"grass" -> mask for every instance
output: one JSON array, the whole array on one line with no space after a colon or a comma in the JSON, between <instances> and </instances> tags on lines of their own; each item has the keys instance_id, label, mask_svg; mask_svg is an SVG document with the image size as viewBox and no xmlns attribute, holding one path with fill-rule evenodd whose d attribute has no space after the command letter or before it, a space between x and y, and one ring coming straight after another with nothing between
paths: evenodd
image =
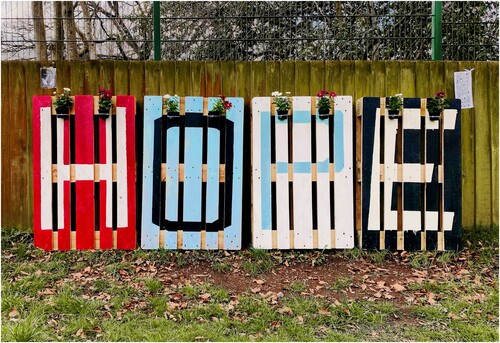
<instances>
[{"instance_id":1,"label":"grass","mask_svg":"<svg viewBox=\"0 0 500 343\"><path fill-rule=\"evenodd\" d=\"M180 252L164 250L152 251L56 252L48 253L33 248L31 236L8 230L2 230L2 321L1 338L5 341L410 341L498 341L498 247L493 244L499 237L485 228L483 236L464 231L464 252L415 252L407 254L407 264L401 264L388 252L368 252L357 249L334 252L304 251L274 252L252 249L225 255L221 252ZM305 266L302 270L314 270L317 265L329 266L329 258L369 270L366 274L347 273L324 284L321 294L307 294L319 280L308 279L309 273L290 278L291 282L282 285L283 295L278 298L267 297L265 287L277 278L277 273ZM376 281L387 277L384 271L396 265L402 270L407 270L407 276L413 278L415 272L458 274L463 268L468 271L459 276L440 279L428 277L406 285L398 300L365 297L349 298L350 291L359 292L365 276L367 289L378 287ZM227 284L212 284L208 280L176 279L166 282L174 274L194 266L201 266L213 274L217 272L221 280L236 273L255 288L255 276L266 281L261 292L235 291ZM435 295L434 301L427 300L430 293ZM406 297L417 297L412 303Z\"/></svg>"}]
</instances>

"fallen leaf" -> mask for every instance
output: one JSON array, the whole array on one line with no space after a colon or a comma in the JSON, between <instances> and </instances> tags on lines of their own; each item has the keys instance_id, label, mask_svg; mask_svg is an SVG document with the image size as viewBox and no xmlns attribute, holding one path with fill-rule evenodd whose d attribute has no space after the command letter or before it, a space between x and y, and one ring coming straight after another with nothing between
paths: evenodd
<instances>
[{"instance_id":1,"label":"fallen leaf","mask_svg":"<svg viewBox=\"0 0 500 343\"><path fill-rule=\"evenodd\" d=\"M261 291L261 288L259 287L254 287L256 288L252 288L250 289L252 293L257 293Z\"/></svg>"},{"instance_id":2,"label":"fallen leaf","mask_svg":"<svg viewBox=\"0 0 500 343\"><path fill-rule=\"evenodd\" d=\"M261 285L265 283L265 281L264 280L256 279L252 281L256 283L259 285Z\"/></svg>"},{"instance_id":3,"label":"fallen leaf","mask_svg":"<svg viewBox=\"0 0 500 343\"><path fill-rule=\"evenodd\" d=\"M403 291L407 289L406 288L400 284L398 283L396 283L392 285L392 288L397 292Z\"/></svg>"},{"instance_id":4,"label":"fallen leaf","mask_svg":"<svg viewBox=\"0 0 500 343\"><path fill-rule=\"evenodd\" d=\"M447 317L451 319L456 320L460 318L461 317L459 317L453 313L451 312L449 313L448 313Z\"/></svg>"},{"instance_id":5,"label":"fallen leaf","mask_svg":"<svg viewBox=\"0 0 500 343\"><path fill-rule=\"evenodd\" d=\"M278 309L277 311L281 314L288 314L292 316L293 316L293 312L291 308L285 306L283 307Z\"/></svg>"},{"instance_id":6,"label":"fallen leaf","mask_svg":"<svg viewBox=\"0 0 500 343\"><path fill-rule=\"evenodd\" d=\"M272 322L271 323L271 327L275 328L279 328L281 325L280 321L274 321Z\"/></svg>"},{"instance_id":7,"label":"fallen leaf","mask_svg":"<svg viewBox=\"0 0 500 343\"><path fill-rule=\"evenodd\" d=\"M211 294L207 293L204 293L200 295L199 298L206 301L207 300L211 297Z\"/></svg>"},{"instance_id":8,"label":"fallen leaf","mask_svg":"<svg viewBox=\"0 0 500 343\"><path fill-rule=\"evenodd\" d=\"M204 336L197 336L193 339L198 340L203 340L204 338Z\"/></svg>"},{"instance_id":9,"label":"fallen leaf","mask_svg":"<svg viewBox=\"0 0 500 343\"><path fill-rule=\"evenodd\" d=\"M15 308L13 308L8 314L8 315L10 318L18 316L19 314L18 310Z\"/></svg>"},{"instance_id":10,"label":"fallen leaf","mask_svg":"<svg viewBox=\"0 0 500 343\"><path fill-rule=\"evenodd\" d=\"M383 288L385 285L385 281L379 281L378 280L377 285L379 288Z\"/></svg>"},{"instance_id":11,"label":"fallen leaf","mask_svg":"<svg viewBox=\"0 0 500 343\"><path fill-rule=\"evenodd\" d=\"M42 275L42 271L41 270L37 270L35 273L36 276L38 276Z\"/></svg>"},{"instance_id":12,"label":"fallen leaf","mask_svg":"<svg viewBox=\"0 0 500 343\"><path fill-rule=\"evenodd\" d=\"M331 313L331 312L325 309L320 308L318 311L319 314L324 315L330 315Z\"/></svg>"},{"instance_id":13,"label":"fallen leaf","mask_svg":"<svg viewBox=\"0 0 500 343\"><path fill-rule=\"evenodd\" d=\"M302 316L298 315L300 316L297 316L298 325L299 323L300 325L303 324L304 321Z\"/></svg>"},{"instance_id":14,"label":"fallen leaf","mask_svg":"<svg viewBox=\"0 0 500 343\"><path fill-rule=\"evenodd\" d=\"M377 292L373 295L377 298L381 298L382 296L383 295L379 292Z\"/></svg>"}]
</instances>

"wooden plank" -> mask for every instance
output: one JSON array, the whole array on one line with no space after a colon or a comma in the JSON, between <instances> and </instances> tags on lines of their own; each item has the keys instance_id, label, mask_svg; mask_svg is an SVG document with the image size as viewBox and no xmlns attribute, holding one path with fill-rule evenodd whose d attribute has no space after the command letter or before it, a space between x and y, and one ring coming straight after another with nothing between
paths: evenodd
<instances>
[{"instance_id":1,"label":"wooden plank","mask_svg":"<svg viewBox=\"0 0 500 343\"><path fill-rule=\"evenodd\" d=\"M8 221L15 227L27 227L31 225L28 221L28 208L27 201L30 191L28 188L27 171L30 167L28 164L28 149L26 137L26 133L28 128L28 110L26 107L26 94L25 90L27 81L26 72L24 62L17 61L12 63L9 69L9 87L10 91L9 98L15 101L9 101L10 105L10 111L9 120L5 128L11 131L9 137L12 143L9 147L9 151L8 155L9 159L7 164L2 166L9 170L10 186L5 187L9 197L7 201L12 203L12 214Z\"/></svg>"},{"instance_id":2,"label":"wooden plank","mask_svg":"<svg viewBox=\"0 0 500 343\"><path fill-rule=\"evenodd\" d=\"M82 67L84 70L84 87L83 94L97 94L99 87L99 61L95 60L91 60L83 62Z\"/></svg>"},{"instance_id":3,"label":"wooden plank","mask_svg":"<svg viewBox=\"0 0 500 343\"><path fill-rule=\"evenodd\" d=\"M370 94L367 96L385 97L388 93L386 91L386 80L385 76L386 72L385 65L386 67L386 61L371 61L371 73L373 81L374 82L370 82Z\"/></svg>"},{"instance_id":4,"label":"wooden plank","mask_svg":"<svg viewBox=\"0 0 500 343\"><path fill-rule=\"evenodd\" d=\"M433 94L433 89L429 87L429 68L430 64L426 61L425 61L415 63L415 96L422 98L425 98L431 96L439 90L435 90Z\"/></svg>"},{"instance_id":5,"label":"wooden plank","mask_svg":"<svg viewBox=\"0 0 500 343\"><path fill-rule=\"evenodd\" d=\"M343 90L342 76L341 71L340 65L340 61L325 61L324 72L325 73L324 80L324 85L325 89L332 90L338 95L347 94Z\"/></svg>"},{"instance_id":6,"label":"wooden plank","mask_svg":"<svg viewBox=\"0 0 500 343\"><path fill-rule=\"evenodd\" d=\"M367 96L372 96L371 87L372 82L366 82L366 76L372 73L371 67L371 63L364 61L354 61L354 74L351 74L351 77L354 77L354 79L356 90L356 95L355 93L356 98L366 97ZM345 94L351 94L350 92Z\"/></svg>"},{"instance_id":7,"label":"wooden plank","mask_svg":"<svg viewBox=\"0 0 500 343\"><path fill-rule=\"evenodd\" d=\"M294 248L299 249L309 249L313 248L313 237L312 232L313 228L312 207L311 151L311 97L293 97L293 149L292 149L294 169L293 194Z\"/></svg>"},{"instance_id":8,"label":"wooden plank","mask_svg":"<svg viewBox=\"0 0 500 343\"><path fill-rule=\"evenodd\" d=\"M269 126L270 131L270 117L271 99L268 97L252 98L252 151L251 155L252 161L252 235L252 244L254 248L263 249L267 249L272 248L272 231L269 224L271 223L268 212L264 213L266 209L264 204L268 196L264 197L263 191L265 178L264 175L269 174L270 180L270 172L266 173L263 170L270 161L270 135L265 134L265 130ZM269 137L268 139L262 139ZM265 188L267 194L267 188ZM269 123L267 121L268 117Z\"/></svg>"},{"instance_id":9,"label":"wooden plank","mask_svg":"<svg viewBox=\"0 0 500 343\"><path fill-rule=\"evenodd\" d=\"M228 96L233 97L237 96L236 91L236 82L237 82L235 74L236 73L235 68L235 61L221 61L220 64L220 72L222 73L220 90L221 94ZM216 87L214 87L211 96L219 95L215 93ZM250 102L250 99L246 100ZM208 89L207 92L208 94Z\"/></svg>"},{"instance_id":10,"label":"wooden plank","mask_svg":"<svg viewBox=\"0 0 500 343\"><path fill-rule=\"evenodd\" d=\"M426 110L425 127L425 153L426 165L431 168L426 174L425 207L425 231L438 231L439 192L438 174L439 156L439 131L440 121L430 121L428 112ZM436 243L428 240L427 247L430 248ZM426 236L431 240L438 236L430 235Z\"/></svg>"},{"instance_id":11,"label":"wooden plank","mask_svg":"<svg viewBox=\"0 0 500 343\"><path fill-rule=\"evenodd\" d=\"M299 62L299 63L295 62L295 91L292 95L301 96L307 96L311 95L310 92L311 73L310 68L310 62L308 61Z\"/></svg>"},{"instance_id":12,"label":"wooden plank","mask_svg":"<svg viewBox=\"0 0 500 343\"><path fill-rule=\"evenodd\" d=\"M276 168L276 207L277 243L277 249L290 249L290 230L289 185L289 148L288 143L289 139L288 134L289 127L288 118L282 119L275 115L274 117L275 123L275 140L278 144L275 144Z\"/></svg>"},{"instance_id":13,"label":"wooden plank","mask_svg":"<svg viewBox=\"0 0 500 343\"><path fill-rule=\"evenodd\" d=\"M130 92L129 87L130 83L129 74L129 69L130 61L115 61L113 66L114 70L113 93L116 95L128 95ZM93 91L96 92L98 91Z\"/></svg>"},{"instance_id":14,"label":"wooden plank","mask_svg":"<svg viewBox=\"0 0 500 343\"><path fill-rule=\"evenodd\" d=\"M398 170L395 157L397 152L397 147L396 140L398 128L398 119L389 119L385 105L385 101L383 101L383 110L384 130L384 197L384 228L383 226L384 231L393 231L397 230L397 219L398 215L397 210L397 206L395 207L394 197L396 194L394 191L398 181Z\"/></svg>"},{"instance_id":15,"label":"wooden plank","mask_svg":"<svg viewBox=\"0 0 500 343\"><path fill-rule=\"evenodd\" d=\"M70 88L73 95L81 94L85 94L85 87L84 83L85 79L85 74L84 63L80 61L76 62L77 61L72 61L70 65ZM91 94L97 94L97 89L95 89Z\"/></svg>"},{"instance_id":16,"label":"wooden plank","mask_svg":"<svg viewBox=\"0 0 500 343\"><path fill-rule=\"evenodd\" d=\"M93 151L94 153L93 102L93 96L75 96L74 104L75 110L75 142L78 142L75 147L76 181L75 187L76 191L76 249L80 250L93 249L94 245L94 169L93 165L94 161Z\"/></svg>"},{"instance_id":17,"label":"wooden plank","mask_svg":"<svg viewBox=\"0 0 500 343\"><path fill-rule=\"evenodd\" d=\"M99 88L104 88L112 90L115 90L115 61L109 60L101 60L99 66ZM97 94L98 89L96 89L90 94Z\"/></svg>"},{"instance_id":18,"label":"wooden plank","mask_svg":"<svg viewBox=\"0 0 500 343\"><path fill-rule=\"evenodd\" d=\"M202 202L202 184L201 180L202 172L202 167L203 131L202 126L203 98L199 97L186 97L185 135L184 148L184 155L185 173L183 199L183 225L184 229L183 238L183 249L200 249L201 245L200 235L202 216L201 218Z\"/></svg>"},{"instance_id":19,"label":"wooden plank","mask_svg":"<svg viewBox=\"0 0 500 343\"><path fill-rule=\"evenodd\" d=\"M191 84L191 66L189 61L176 61L175 85L175 93L180 96L188 96L193 94Z\"/></svg>"},{"instance_id":20,"label":"wooden plank","mask_svg":"<svg viewBox=\"0 0 500 343\"><path fill-rule=\"evenodd\" d=\"M401 93L407 98L414 98L416 95L416 87L415 62L413 61L400 61Z\"/></svg>"},{"instance_id":21,"label":"wooden plank","mask_svg":"<svg viewBox=\"0 0 500 343\"><path fill-rule=\"evenodd\" d=\"M56 120L57 138L57 194L58 204L57 213L58 217L57 238L58 236L57 247L52 247L56 250L64 251L70 249L71 216L70 171L70 152L71 148L70 133L70 120L58 119Z\"/></svg>"},{"instance_id":22,"label":"wooden plank","mask_svg":"<svg viewBox=\"0 0 500 343\"><path fill-rule=\"evenodd\" d=\"M488 92L487 90L490 86L489 76L492 72L487 69L486 63L475 63L475 68L473 72L473 90L475 90L474 99L475 139L475 167L476 183L475 187L476 205L476 224L483 225L488 225L492 222L491 183L491 139L490 128L491 124L489 115L485 115L488 113Z\"/></svg>"},{"instance_id":23,"label":"wooden plank","mask_svg":"<svg viewBox=\"0 0 500 343\"><path fill-rule=\"evenodd\" d=\"M142 61L129 61L129 95L133 96L136 100L136 109L139 119L138 125L142 124L143 116L144 101L145 89L145 68L144 70L145 63ZM142 139L140 135L142 133L138 130L138 151L142 151ZM138 162L140 162L141 157L139 154L138 158ZM140 126L137 128L140 129Z\"/></svg>"},{"instance_id":24,"label":"wooden plank","mask_svg":"<svg viewBox=\"0 0 500 343\"><path fill-rule=\"evenodd\" d=\"M357 88L353 75L355 75L355 61L340 61L341 74L342 80L338 82L342 82L342 92L336 94L341 94L352 95L353 99L357 99L361 97L357 94Z\"/></svg>"},{"instance_id":25,"label":"wooden plank","mask_svg":"<svg viewBox=\"0 0 500 343\"><path fill-rule=\"evenodd\" d=\"M402 92L400 69L400 61L385 61L386 71L385 75L386 85L386 92L385 96L392 96L399 93L403 93ZM404 96L408 96L405 93Z\"/></svg>"},{"instance_id":26,"label":"wooden plank","mask_svg":"<svg viewBox=\"0 0 500 343\"><path fill-rule=\"evenodd\" d=\"M10 219L14 212L12 208L13 203L10 199L11 186L10 177L11 171L10 164L11 158L10 154L12 141L11 136L13 130L8 129L10 126L11 115L13 115L10 110L10 93L11 91L9 83L9 65L11 64L4 61L1 64L1 74L2 72L1 85L2 89L1 96L1 109L2 113L1 118L1 125L2 129L1 134L2 146L1 161L3 168L1 168L1 181L0 185L2 206L1 207L1 219L3 226L13 226L11 219ZM34 112L32 112L32 119L34 115Z\"/></svg>"},{"instance_id":27,"label":"wooden plank","mask_svg":"<svg viewBox=\"0 0 500 343\"><path fill-rule=\"evenodd\" d=\"M219 214L225 212L219 211L220 201L220 196L219 192L221 188L219 184L219 172L221 141L221 126L223 117L207 117L207 130L206 149L207 153L206 162L206 192L204 201L205 205L206 241L206 249L218 249L218 236L217 232L223 228L224 221L219 219ZM212 108L213 104L218 98L212 97L208 99L208 108Z\"/></svg>"},{"instance_id":28,"label":"wooden plank","mask_svg":"<svg viewBox=\"0 0 500 343\"><path fill-rule=\"evenodd\" d=\"M190 76L191 94L199 96L206 96L205 72L205 62L190 61L190 66L191 74Z\"/></svg>"},{"instance_id":29,"label":"wooden plank","mask_svg":"<svg viewBox=\"0 0 500 343\"><path fill-rule=\"evenodd\" d=\"M234 105L231 109L227 111L226 116L228 122L226 126L230 126L230 122L233 122L233 135L230 134L230 130L226 129L226 155L225 159L228 169L232 169L232 173L228 170L226 177L225 189L226 199L229 198L229 192L231 192L232 203L230 216L231 220L231 225L225 227L223 239L224 245L221 247L222 236L219 230L219 248L223 248L227 250L236 250L241 249L242 244L243 194L243 153L244 131L244 98L227 98ZM226 226L228 220L228 212L226 212L224 221ZM232 182L232 189L228 189L228 186ZM232 168L229 167L232 159Z\"/></svg>"},{"instance_id":30,"label":"wooden plank","mask_svg":"<svg viewBox=\"0 0 500 343\"><path fill-rule=\"evenodd\" d=\"M295 62L293 61L280 61L280 89L276 89L284 94L287 92L291 92L291 95L296 95L297 93L295 79L296 81L296 77Z\"/></svg>"},{"instance_id":31,"label":"wooden plank","mask_svg":"<svg viewBox=\"0 0 500 343\"><path fill-rule=\"evenodd\" d=\"M112 153L112 130L111 126L112 120L111 116L105 119L102 118L98 120L99 134L99 164L100 168L99 172L100 176L99 185L99 217L100 221L99 225L100 229L100 249L109 249L113 248L113 192L112 172L113 168Z\"/></svg>"},{"instance_id":32,"label":"wooden plank","mask_svg":"<svg viewBox=\"0 0 500 343\"><path fill-rule=\"evenodd\" d=\"M117 146L122 148L117 150L117 195L118 199L117 212L117 243L116 247L119 249L131 250L136 248L136 178L135 139L135 98L132 96L117 96L116 100L117 110Z\"/></svg>"},{"instance_id":33,"label":"wooden plank","mask_svg":"<svg viewBox=\"0 0 500 343\"><path fill-rule=\"evenodd\" d=\"M491 141L490 139L491 159L491 200L492 216L491 223L499 223L499 182L498 184L499 166L498 152L499 150L499 104L498 100L499 88L499 82L498 78L499 70L499 66L497 62L492 62L487 62L487 70L490 72L489 77L489 86L488 88L489 92L488 105L490 117L490 133ZM463 194L467 194L469 196L465 191Z\"/></svg>"},{"instance_id":34,"label":"wooden plank","mask_svg":"<svg viewBox=\"0 0 500 343\"><path fill-rule=\"evenodd\" d=\"M51 98L47 96L34 96L33 101L33 172L34 179L33 181L34 189L34 246L46 250L52 250L52 186L47 186L51 182L51 173L48 172L48 166L51 162L51 150L50 146L51 140L51 114L50 110L51 102Z\"/></svg>"},{"instance_id":35,"label":"wooden plank","mask_svg":"<svg viewBox=\"0 0 500 343\"><path fill-rule=\"evenodd\" d=\"M310 74L309 91L308 95L314 96L321 90L326 89L330 91L334 91L333 87L329 88L325 88L325 61L310 61Z\"/></svg>"},{"instance_id":36,"label":"wooden plank","mask_svg":"<svg viewBox=\"0 0 500 343\"><path fill-rule=\"evenodd\" d=\"M221 62L215 61L205 61L206 81L206 96L218 96L222 95L222 79ZM228 72L231 70L231 66L226 63L224 66L228 68ZM234 68L233 71L234 74Z\"/></svg>"},{"instance_id":37,"label":"wooden plank","mask_svg":"<svg viewBox=\"0 0 500 343\"><path fill-rule=\"evenodd\" d=\"M163 98L160 96L146 96L144 102L144 125L143 164L142 203L141 249L155 249L159 247L160 215L160 174L158 168L161 163L161 134L162 130L161 121L161 111Z\"/></svg>"},{"instance_id":38,"label":"wooden plank","mask_svg":"<svg viewBox=\"0 0 500 343\"><path fill-rule=\"evenodd\" d=\"M476 130L475 125L476 118L475 109L462 110L462 118L461 122L462 126L462 136L461 141L463 162L462 166L463 204L463 223L464 227L473 227L476 223L476 202L477 196L475 193L476 175L475 146L476 142L475 137ZM474 68L474 62L460 62L457 71ZM446 94L450 98L454 98L454 92ZM473 77L481 77L483 75L473 74ZM478 73L475 69L472 73ZM443 65L443 75L444 73L444 63ZM473 85L473 91L475 89Z\"/></svg>"},{"instance_id":39,"label":"wooden plank","mask_svg":"<svg viewBox=\"0 0 500 343\"><path fill-rule=\"evenodd\" d=\"M334 117L334 154L335 180L334 185L335 241L335 248L354 248L354 212L353 201L344 201L344 199L354 199L353 170L352 108L352 97L348 96L341 96L336 98L335 112Z\"/></svg>"},{"instance_id":40,"label":"wooden plank","mask_svg":"<svg viewBox=\"0 0 500 343\"><path fill-rule=\"evenodd\" d=\"M268 95L266 88L266 63L262 61L255 62L249 62L251 63L252 97L260 97Z\"/></svg>"},{"instance_id":41,"label":"wooden plank","mask_svg":"<svg viewBox=\"0 0 500 343\"><path fill-rule=\"evenodd\" d=\"M145 87L143 95L160 95L160 78L157 76L160 75L160 62L156 61L148 61L149 63L144 63L144 81Z\"/></svg>"},{"instance_id":42,"label":"wooden plank","mask_svg":"<svg viewBox=\"0 0 500 343\"><path fill-rule=\"evenodd\" d=\"M158 77L160 78L159 93L158 95L164 95L168 94L174 96L175 94L175 74L176 70L175 61L159 61L159 72Z\"/></svg>"},{"instance_id":43,"label":"wooden plank","mask_svg":"<svg viewBox=\"0 0 500 343\"><path fill-rule=\"evenodd\" d=\"M266 71L266 78L265 80L266 84L265 86L266 90L264 96L270 96L274 91L278 91L281 89L280 82L280 61L265 61Z\"/></svg>"},{"instance_id":44,"label":"wooden plank","mask_svg":"<svg viewBox=\"0 0 500 343\"><path fill-rule=\"evenodd\" d=\"M323 119L319 116L317 109L314 104L312 110L316 115L316 137L315 141L316 157L316 172L312 176L316 176L317 216L317 244L315 247L320 249L331 248L331 230L333 223L331 223L331 213L330 192L330 168L329 153L330 149L334 149L334 143L330 141L329 132L329 121L334 119L333 115ZM343 117L343 113L337 109L340 113ZM342 131L343 126L339 127Z\"/></svg>"}]
</instances>

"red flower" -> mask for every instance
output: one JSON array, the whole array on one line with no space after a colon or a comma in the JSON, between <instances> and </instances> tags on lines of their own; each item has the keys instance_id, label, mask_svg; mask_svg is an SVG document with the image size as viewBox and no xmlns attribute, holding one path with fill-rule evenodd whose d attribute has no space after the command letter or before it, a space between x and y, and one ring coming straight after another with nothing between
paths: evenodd
<instances>
[{"instance_id":1,"label":"red flower","mask_svg":"<svg viewBox=\"0 0 500 343\"><path fill-rule=\"evenodd\" d=\"M445 98L446 95L445 92L440 91L442 92L437 92L435 95L435 97L440 98Z\"/></svg>"},{"instance_id":2,"label":"red flower","mask_svg":"<svg viewBox=\"0 0 500 343\"><path fill-rule=\"evenodd\" d=\"M333 91L331 92L330 93L330 97L336 97L337 96L335 92Z\"/></svg>"},{"instance_id":3,"label":"red flower","mask_svg":"<svg viewBox=\"0 0 500 343\"><path fill-rule=\"evenodd\" d=\"M228 110L232 107L232 103L228 101L224 101L224 107L227 111Z\"/></svg>"}]
</instances>

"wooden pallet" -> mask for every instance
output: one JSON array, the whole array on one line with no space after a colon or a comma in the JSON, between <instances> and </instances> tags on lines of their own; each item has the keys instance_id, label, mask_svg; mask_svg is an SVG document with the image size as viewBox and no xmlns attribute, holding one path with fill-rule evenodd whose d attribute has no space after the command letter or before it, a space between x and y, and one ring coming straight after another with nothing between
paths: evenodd
<instances>
[{"instance_id":1,"label":"wooden pallet","mask_svg":"<svg viewBox=\"0 0 500 343\"><path fill-rule=\"evenodd\" d=\"M141 248L146 249L220 249L233 250L241 248L243 161L243 98L226 98L233 104L224 117L209 117L207 112L217 98L190 97L180 98L180 117L172 118L166 115L162 96L146 96L144 103L144 146Z\"/></svg>"},{"instance_id":2,"label":"wooden pallet","mask_svg":"<svg viewBox=\"0 0 500 343\"><path fill-rule=\"evenodd\" d=\"M97 117L98 97L83 95L73 96L74 106L68 119L56 118L55 111L52 105L53 98L49 96L33 96L33 140L34 214L34 245L45 250L130 249L136 248L135 134L135 98L131 96L113 96L113 114L106 119Z\"/></svg>"},{"instance_id":3,"label":"wooden pallet","mask_svg":"<svg viewBox=\"0 0 500 343\"><path fill-rule=\"evenodd\" d=\"M357 217L357 227L360 232L362 248L369 249L409 250L455 250L459 248L461 233L461 136L460 101L452 99L450 108L445 110L443 118L437 121L430 120L426 107L427 99L405 98L402 119L388 119L385 98L365 97L357 101L357 133L360 138L357 153L357 163L361 166L357 178L357 206L360 210Z\"/></svg>"},{"instance_id":4,"label":"wooden pallet","mask_svg":"<svg viewBox=\"0 0 500 343\"><path fill-rule=\"evenodd\" d=\"M291 116L285 119L278 119L271 97L260 97L252 99L252 238L252 244L255 248L272 249L319 249L350 248L354 247L354 204L353 171L352 104L352 96L336 96L334 109L328 118L323 119L318 116L316 106L316 97L292 97L293 112Z\"/></svg>"}]
</instances>

